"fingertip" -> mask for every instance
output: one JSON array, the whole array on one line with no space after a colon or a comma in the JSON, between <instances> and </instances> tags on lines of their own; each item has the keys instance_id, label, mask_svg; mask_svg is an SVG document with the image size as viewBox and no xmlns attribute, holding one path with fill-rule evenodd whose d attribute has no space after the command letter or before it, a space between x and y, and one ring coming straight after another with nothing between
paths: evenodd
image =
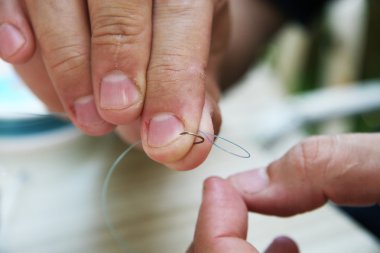
<instances>
[{"instance_id":1,"label":"fingertip","mask_svg":"<svg viewBox=\"0 0 380 253\"><path fill-rule=\"evenodd\" d=\"M30 30L29 25L25 24L16 24L9 22L5 22L0 24L0 57L5 61L12 64L18 64L27 62L30 59L34 52L34 39Z\"/></svg>"},{"instance_id":2,"label":"fingertip","mask_svg":"<svg viewBox=\"0 0 380 253\"><path fill-rule=\"evenodd\" d=\"M224 190L223 186L224 180L221 178L216 176L212 176L207 178L203 181L202 200L202 203L206 204L206 205L211 202L214 201L215 195L216 197L217 192L223 192ZM222 196L225 196L223 195L225 194L221 193Z\"/></svg>"},{"instance_id":3,"label":"fingertip","mask_svg":"<svg viewBox=\"0 0 380 253\"><path fill-rule=\"evenodd\" d=\"M99 123L91 124L92 125L76 123L77 127L85 134L91 136L103 136L108 134L112 132L115 128L116 127L106 122L97 122Z\"/></svg>"},{"instance_id":4,"label":"fingertip","mask_svg":"<svg viewBox=\"0 0 380 253\"><path fill-rule=\"evenodd\" d=\"M226 180L216 176L213 176L206 179L203 183L203 193L202 204L200 212L200 217L204 221L203 225L211 225L217 222L220 217L223 217L227 214L235 214L228 219L224 220L218 227L211 226L209 227L216 237L229 234L235 236L244 237L246 232L246 218L247 210L240 196L230 184ZM239 226L232 226L234 221L238 221Z\"/></svg>"},{"instance_id":5,"label":"fingertip","mask_svg":"<svg viewBox=\"0 0 380 253\"><path fill-rule=\"evenodd\" d=\"M231 184L241 195L249 209L251 211L268 214L282 216L289 216L298 212L294 207L293 202L295 197L289 199L289 194L292 194L291 189L284 187L283 181L289 180L284 177L273 183L267 172L269 170L265 167L263 168L255 169L243 172L231 176L227 179Z\"/></svg>"},{"instance_id":6,"label":"fingertip","mask_svg":"<svg viewBox=\"0 0 380 253\"><path fill-rule=\"evenodd\" d=\"M162 148L168 146L174 142L181 138L181 133L185 132L185 127L183 122L175 114L169 113L158 113L152 117L146 125L147 127L147 143L149 147L156 148Z\"/></svg>"},{"instance_id":7,"label":"fingertip","mask_svg":"<svg viewBox=\"0 0 380 253\"><path fill-rule=\"evenodd\" d=\"M219 188L224 189L220 186L225 182L225 180L217 176L213 176L206 178L203 183L203 190L205 194L207 188L207 191L217 189Z\"/></svg>"},{"instance_id":8,"label":"fingertip","mask_svg":"<svg viewBox=\"0 0 380 253\"><path fill-rule=\"evenodd\" d=\"M269 177L267 173L267 169L264 167L265 168L256 169L239 173L231 176L228 179L231 183L237 190L243 194L247 194L251 195L256 194L264 190L268 187L269 183Z\"/></svg>"},{"instance_id":9,"label":"fingertip","mask_svg":"<svg viewBox=\"0 0 380 253\"><path fill-rule=\"evenodd\" d=\"M185 171L194 169L200 166L207 158L210 152L212 147L212 143L205 139L204 143L198 144L193 144L193 145L189 152L186 154L184 158L178 161L171 163L164 164L168 167L178 171Z\"/></svg>"},{"instance_id":10,"label":"fingertip","mask_svg":"<svg viewBox=\"0 0 380 253\"><path fill-rule=\"evenodd\" d=\"M280 253L284 252L289 253L300 253L299 248L295 241L290 238L286 236L280 236L276 238L275 239L270 245L265 252L266 253Z\"/></svg>"},{"instance_id":11,"label":"fingertip","mask_svg":"<svg viewBox=\"0 0 380 253\"><path fill-rule=\"evenodd\" d=\"M107 124L103 124L105 125L98 125L89 127L85 126L79 126L80 130L85 134L91 136L97 137L106 135L110 133L114 130L114 127Z\"/></svg>"},{"instance_id":12,"label":"fingertip","mask_svg":"<svg viewBox=\"0 0 380 253\"><path fill-rule=\"evenodd\" d=\"M168 112L164 112L162 113L158 113L152 116L152 118L144 118L141 127L141 135L143 147L148 156L152 159L158 162L166 165L170 167L181 159L186 155L193 144L193 136L187 135L180 135L185 131L185 127L181 119L177 117L174 113Z\"/></svg>"},{"instance_id":13,"label":"fingertip","mask_svg":"<svg viewBox=\"0 0 380 253\"><path fill-rule=\"evenodd\" d=\"M227 181L218 177L210 177L205 180L201 207L199 213L194 240L195 244L195 249L200 249L206 252L231 252L228 250L248 249L240 252L252 252L252 247L245 240L247 233L247 221L248 219L246 206L240 196ZM210 251L205 250L205 249L209 249Z\"/></svg>"},{"instance_id":14,"label":"fingertip","mask_svg":"<svg viewBox=\"0 0 380 253\"><path fill-rule=\"evenodd\" d=\"M212 176L205 179L203 183L202 202L199 215L199 219L203 219L208 216L212 214L212 210L219 210L218 207L225 198L227 204L229 196L226 192L229 186L225 184L225 180L221 178L216 176ZM217 218L214 218L210 220L206 219L198 224L201 228L212 221ZM214 214L217 215L223 211L217 211L219 212Z\"/></svg>"},{"instance_id":15,"label":"fingertip","mask_svg":"<svg viewBox=\"0 0 380 253\"><path fill-rule=\"evenodd\" d=\"M179 159L173 162L165 163L168 167L181 171L194 169L203 163L207 158L210 152L213 145L213 140L208 137L209 136L204 136L204 133L209 134L213 136L214 128L211 116L209 103L206 100L202 113L198 133L193 133L194 135L189 134L185 135L181 135L181 138L187 138L191 141L190 144L190 149L185 146L181 146L184 150L184 155ZM198 144L194 143L201 137L203 140L203 142ZM196 137L193 136L200 136Z\"/></svg>"},{"instance_id":16,"label":"fingertip","mask_svg":"<svg viewBox=\"0 0 380 253\"><path fill-rule=\"evenodd\" d=\"M145 88L140 88L145 86L145 80L140 80L141 78L137 78L138 80L131 79L127 74L119 70L114 70L104 75L106 76L100 81L99 93L97 90L97 85L94 85L97 97L97 105L100 114L106 121L116 125L126 125L136 120L140 116L143 106L143 99L145 92ZM140 81L139 85L136 84Z\"/></svg>"},{"instance_id":17,"label":"fingertip","mask_svg":"<svg viewBox=\"0 0 380 253\"><path fill-rule=\"evenodd\" d=\"M85 133L92 136L101 136L110 133L114 129L113 125L103 120L100 116L95 105L94 100L92 95L88 96L85 96L78 99L74 102L74 115L72 115L73 121L75 125Z\"/></svg>"},{"instance_id":18,"label":"fingertip","mask_svg":"<svg viewBox=\"0 0 380 253\"><path fill-rule=\"evenodd\" d=\"M320 191L314 189L312 184L301 175L298 175L287 166L283 166L281 159L272 163L265 168L257 169L252 170L236 174L228 178L231 183L242 196L250 211L266 214L286 217L301 213L317 208L325 203L326 199Z\"/></svg>"},{"instance_id":19,"label":"fingertip","mask_svg":"<svg viewBox=\"0 0 380 253\"><path fill-rule=\"evenodd\" d=\"M33 33L31 28L27 17L23 8L20 1L8 0L10 1L0 1L0 57L4 60L12 64L18 64L27 62L31 58L34 53L35 49L35 43Z\"/></svg>"},{"instance_id":20,"label":"fingertip","mask_svg":"<svg viewBox=\"0 0 380 253\"><path fill-rule=\"evenodd\" d=\"M236 199L240 200L241 198L237 191L234 189L228 181L220 177L216 176L213 176L206 178L203 183L203 194L204 200L208 201L211 199L214 201L221 198L225 198L227 202L231 199Z\"/></svg>"}]
</instances>

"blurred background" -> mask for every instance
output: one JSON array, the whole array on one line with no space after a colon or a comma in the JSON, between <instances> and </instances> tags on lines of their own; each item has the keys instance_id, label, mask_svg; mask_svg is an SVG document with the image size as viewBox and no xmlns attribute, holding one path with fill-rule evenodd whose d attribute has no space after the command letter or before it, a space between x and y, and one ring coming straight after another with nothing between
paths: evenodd
<instances>
[{"instance_id":1,"label":"blurred background","mask_svg":"<svg viewBox=\"0 0 380 253\"><path fill-rule=\"evenodd\" d=\"M307 30L299 26L290 26L282 32L269 55L274 71L278 76L286 90L292 94L298 94L323 88L346 87L352 85L366 85L370 80L377 82L380 76L380 51L378 47L380 41L379 28L380 13L379 2L375 0L340 0L332 3L327 9L322 17L318 20ZM311 133L315 133L327 131L335 126L340 125L337 129L341 131L375 131L379 129L380 123L379 110L375 108L369 112L364 112L346 119L343 124L336 121L313 125L308 129ZM345 102L349 104L350 100Z\"/></svg>"},{"instance_id":2,"label":"blurred background","mask_svg":"<svg viewBox=\"0 0 380 253\"><path fill-rule=\"evenodd\" d=\"M332 134L346 132L375 132L380 130L380 109L379 104L380 88L380 25L380 1L374 0L343 0L333 2L325 11L323 15L307 29L296 25L290 26L282 31L267 56L274 73L279 78L282 88L286 94L299 98L302 102L296 101L292 109L298 112L303 129L308 135L323 134ZM368 208L341 208L380 238L380 208L377 206ZM295 127L294 120L292 127L285 124L278 128L285 127L282 131L278 130L277 135L273 131L272 140L287 133L284 129ZM281 121L271 123L276 125Z\"/></svg>"},{"instance_id":3,"label":"blurred background","mask_svg":"<svg viewBox=\"0 0 380 253\"><path fill-rule=\"evenodd\" d=\"M110 198L110 214L122 234L138 252L183 252L191 239L197 212L203 180L210 175L224 176L253 167L261 166L282 155L288 148L309 135L351 132L375 132L380 130L380 0L339 0L328 6L321 17L308 28L295 24L290 24L283 28L256 66L233 88L227 91L221 102L224 124L221 135L234 140L252 152L254 160L244 161L213 152L207 162L194 172L176 173L154 164L142 154L136 151L126 166L130 170L120 170L111 183ZM35 252L121 252L107 230L100 212L100 191L105 174L112 162L126 146L112 135L101 138L92 138L83 135L66 121L48 113L45 107L31 94L14 73L10 66L0 61L0 252L12 253ZM252 222L253 230L248 237L261 249L278 233L290 234L299 242L303 252L379 252L380 220L379 206L364 208L337 207L330 205L312 214L288 219L282 219L253 215Z\"/></svg>"}]
</instances>

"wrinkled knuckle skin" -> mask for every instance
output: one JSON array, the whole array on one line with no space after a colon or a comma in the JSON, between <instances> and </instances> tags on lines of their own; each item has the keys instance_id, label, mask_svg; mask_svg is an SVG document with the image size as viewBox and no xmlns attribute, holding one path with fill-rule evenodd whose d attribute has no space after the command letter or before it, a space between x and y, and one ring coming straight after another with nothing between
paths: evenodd
<instances>
[{"instance_id":1,"label":"wrinkled knuckle skin","mask_svg":"<svg viewBox=\"0 0 380 253\"><path fill-rule=\"evenodd\" d=\"M206 78L206 73L207 63L199 61L186 53L182 53L189 51L185 48L172 48L172 50L165 50L169 52L161 53L155 57L160 61L151 62L149 70L152 75L161 75L167 79L174 78L178 76L197 79L202 79L204 82Z\"/></svg>"},{"instance_id":2,"label":"wrinkled knuckle skin","mask_svg":"<svg viewBox=\"0 0 380 253\"><path fill-rule=\"evenodd\" d=\"M126 12L121 9L106 9L95 16L92 27L93 32L92 35L92 40L93 44L98 45L110 45L129 44L133 44L141 42L143 38L142 38L147 28L148 24L146 24L147 19L144 14L137 11L131 13L131 11Z\"/></svg>"},{"instance_id":3,"label":"wrinkled knuckle skin","mask_svg":"<svg viewBox=\"0 0 380 253\"><path fill-rule=\"evenodd\" d=\"M323 136L316 137L312 137L305 140L300 143L293 148L292 152L289 153L291 157L289 159L294 162L295 167L298 172L303 174L307 178L311 180L315 180L319 179L324 180L326 176L326 174L329 170L334 159L335 150L337 149L337 143L336 138L334 138Z\"/></svg>"},{"instance_id":4,"label":"wrinkled knuckle skin","mask_svg":"<svg viewBox=\"0 0 380 253\"><path fill-rule=\"evenodd\" d=\"M157 85L151 85L153 86L148 88L152 89L160 89L161 86L166 87L169 83L173 88L173 92L176 87L184 89L184 86L182 86L183 82L205 82L206 78L206 72L205 68L202 64L191 62L183 63L183 61L179 62L180 61L173 60L171 63L167 62L162 62L156 65L151 66L149 70L148 81L150 83L154 83Z\"/></svg>"},{"instance_id":5,"label":"wrinkled knuckle skin","mask_svg":"<svg viewBox=\"0 0 380 253\"><path fill-rule=\"evenodd\" d=\"M65 77L67 75L76 71L82 71L86 67L88 60L88 50L82 46L72 44L74 45L67 45L54 48L48 51L46 57L48 61L49 66L55 74L61 77Z\"/></svg>"}]
</instances>

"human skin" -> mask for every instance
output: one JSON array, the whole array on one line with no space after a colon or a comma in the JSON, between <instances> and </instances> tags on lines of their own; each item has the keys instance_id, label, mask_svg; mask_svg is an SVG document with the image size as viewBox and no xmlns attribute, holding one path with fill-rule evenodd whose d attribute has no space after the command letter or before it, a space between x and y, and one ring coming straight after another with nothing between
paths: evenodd
<instances>
[{"instance_id":1,"label":"human skin","mask_svg":"<svg viewBox=\"0 0 380 253\"><path fill-rule=\"evenodd\" d=\"M178 135L184 131L196 133L200 130L211 134L218 133L221 123L221 117L218 106L220 84L226 86L241 76L275 30L281 26L283 19L275 10L258 0L227 1L223 0L206 1L202 0L187 1L137 0L130 1L116 0L105 1L95 0L82 1L74 0L61 1L55 0L0 0L0 56L12 64L33 92L54 112L65 112L74 124L89 135L103 135L117 128L118 133L129 143L141 139L144 150L152 159L178 170L193 169L205 160L212 146L208 141L201 145L193 145L194 137L190 135Z\"/></svg>"},{"instance_id":2,"label":"human skin","mask_svg":"<svg viewBox=\"0 0 380 253\"><path fill-rule=\"evenodd\" d=\"M94 23L97 16L121 17L112 13L102 13L101 9L116 10L112 8L100 7L103 2L91 1L96 7L85 9L82 1L65 1L65 6L59 6L64 1L42 0L25 1L26 6L15 0L0 0L0 53L2 58L13 64L32 90L54 111L65 110L76 125L88 134L101 135L117 127L121 136L129 142L142 137L144 149L151 158L175 169L187 169L197 167L207 156L212 144L193 145L192 137L180 138L164 147L150 147L147 130L151 116L168 111L186 120L184 130L195 132L199 129L206 132L218 132L220 125L220 116L217 104L219 93L218 83L227 86L241 76L284 21L283 17L260 0L230 1L230 16L224 16L226 8L216 8L205 1L194 1L195 5L185 10L195 15L182 16L170 15L155 23L155 16L149 15L149 6L143 4L146 15L138 15L143 20L153 20L150 30L154 35L156 30L162 39L155 43L154 36L142 35L142 43L128 43L126 52L115 50L121 42L118 30L123 21L118 20L101 26L111 38L109 42L93 39L94 29L89 33L88 18ZM366 205L380 202L378 183L380 179L379 168L379 134L359 134L328 137L318 137L306 140L293 148L283 157L260 170L256 170L232 176L227 181L216 179L207 180L194 241L189 251L193 253L217 252L257 252L255 248L245 241L247 210L282 216L287 216L312 210L331 200L339 204ZM101 95L90 91L101 91L98 86L101 73L109 73L115 65L136 77L132 78L140 88L139 102L127 108L99 108ZM69 104L82 95L87 99L78 101L86 104L92 114L92 118L82 119L95 121L79 123ZM288 249L287 253L298 251L294 243L287 238L278 238L268 249L268 253L285 252L280 249ZM231 24L230 38L226 42L220 34L217 50L213 51L213 31L219 31L218 24L223 35L230 18ZM67 48L75 49L70 42L76 42L85 53L74 56ZM176 49L179 44L184 52L176 52L174 59L169 57L171 53L161 54L161 50ZM9 24L15 26L23 35L8 36ZM166 62L157 65L167 67L157 71L156 66L162 55ZM230 212L236 220L222 219L226 211ZM134 56L134 46L138 48L144 57ZM124 80L118 71L112 80ZM96 108L90 104L88 95L95 100ZM157 3L175 3L187 1L157 1ZM106 1L107 4L121 4L117 1ZM141 73L137 69L145 71L146 81ZM62 28L72 33L62 33ZM37 39L35 43L32 27ZM124 57L112 58L116 54ZM153 60L157 50L157 60ZM130 59L137 64L128 63ZM145 4L150 1L138 1ZM190 29L183 29L188 24Z\"/></svg>"},{"instance_id":3,"label":"human skin","mask_svg":"<svg viewBox=\"0 0 380 253\"><path fill-rule=\"evenodd\" d=\"M202 204L200 209L193 242L188 249L187 253L258 253L257 249L246 241L247 231L248 211L245 203L242 197L232 186L228 181L216 177L205 180ZM264 253L297 253L300 251L294 241L286 237L277 237L271 244Z\"/></svg>"},{"instance_id":4,"label":"human skin","mask_svg":"<svg viewBox=\"0 0 380 253\"><path fill-rule=\"evenodd\" d=\"M256 249L246 241L247 225L247 212L251 211L278 216L289 216L314 210L329 201L342 205L357 206L380 204L380 148L380 134L349 134L345 135L311 137L296 145L282 157L263 168L240 173L232 176L225 180L217 178L211 178L205 181L202 204L200 210L194 240L188 252L195 253L211 252L226 253L232 252L249 253L257 253ZM295 243L288 238L280 237L269 247L268 252L281 253L298 252Z\"/></svg>"}]
</instances>

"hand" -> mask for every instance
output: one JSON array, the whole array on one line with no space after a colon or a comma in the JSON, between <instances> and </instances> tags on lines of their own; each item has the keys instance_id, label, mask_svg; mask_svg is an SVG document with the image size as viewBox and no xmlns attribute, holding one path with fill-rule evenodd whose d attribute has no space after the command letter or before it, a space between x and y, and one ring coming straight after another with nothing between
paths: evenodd
<instances>
[{"instance_id":1,"label":"hand","mask_svg":"<svg viewBox=\"0 0 380 253\"><path fill-rule=\"evenodd\" d=\"M244 201L237 191L227 181L217 178L211 178L205 181L202 204L199 213L194 240L187 252L192 253L258 253L254 246L246 242L247 228L247 214L248 210ZM298 253L299 251L297 246L292 240L285 237L278 237L273 242L265 252L268 253Z\"/></svg>"},{"instance_id":2,"label":"hand","mask_svg":"<svg viewBox=\"0 0 380 253\"><path fill-rule=\"evenodd\" d=\"M199 129L205 132L218 133L222 121L217 104L219 97L218 83L226 87L243 75L274 33L284 22L284 18L271 6L260 0L249 0L229 1L225 0L203 1L161 1L157 0L131 1L114 0L110 1L90 0L86 1L30 0L0 0L0 57L16 66L17 71L35 94L53 111L66 111L73 122L87 134L101 135L110 131L116 126L119 134L130 143L142 138L145 152L153 159L175 169L185 169L194 168L206 158L211 147L210 143L192 146L194 139L189 136L179 138L178 134L182 129L196 133ZM162 122L163 114L171 117L165 130L149 131L154 122ZM227 49L229 21L233 20L229 44ZM172 126L174 122L180 123L176 127ZM156 115L158 120L151 120Z\"/></svg>"},{"instance_id":3,"label":"hand","mask_svg":"<svg viewBox=\"0 0 380 253\"><path fill-rule=\"evenodd\" d=\"M210 133L218 132L221 120L217 104L219 98L218 81L219 69L227 43L229 22L228 7L227 1L221 0L208 1L200 0L189 1L133 0L128 1L118 0L103 1L99 0L80 1L76 0L61 1L57 0L0 0L0 56L12 63L23 63L16 66L17 70L36 95L54 111L65 111L75 125L89 135L104 135L118 125L122 136L131 142L141 138L144 149L151 158L170 167L178 169L187 169L196 167L206 158L212 144L207 142L201 145L193 145L194 137L178 135L184 131L196 133L200 130Z\"/></svg>"},{"instance_id":4,"label":"hand","mask_svg":"<svg viewBox=\"0 0 380 253\"><path fill-rule=\"evenodd\" d=\"M250 211L281 216L288 216L312 210L322 206L329 200L342 205L372 205L380 203L380 134L356 134L314 137L306 140L297 145L281 158L263 169L249 171L232 176L228 179L240 193Z\"/></svg>"},{"instance_id":5,"label":"hand","mask_svg":"<svg viewBox=\"0 0 380 253\"><path fill-rule=\"evenodd\" d=\"M380 134L351 134L347 135L313 137L306 140L297 145L281 158L262 169L258 169L237 174L232 176L226 181L215 178L208 179L205 183L203 198L199 214L194 241L189 249L189 253L215 252L222 253L232 252L253 253L258 252L255 248L245 241L247 230L247 210L261 213L282 216L288 216L313 210L323 205L329 200L341 205L371 205L380 203L380 148ZM283 252L298 252L297 246L289 239L282 237L275 240L266 252L270 253Z\"/></svg>"}]
</instances>

